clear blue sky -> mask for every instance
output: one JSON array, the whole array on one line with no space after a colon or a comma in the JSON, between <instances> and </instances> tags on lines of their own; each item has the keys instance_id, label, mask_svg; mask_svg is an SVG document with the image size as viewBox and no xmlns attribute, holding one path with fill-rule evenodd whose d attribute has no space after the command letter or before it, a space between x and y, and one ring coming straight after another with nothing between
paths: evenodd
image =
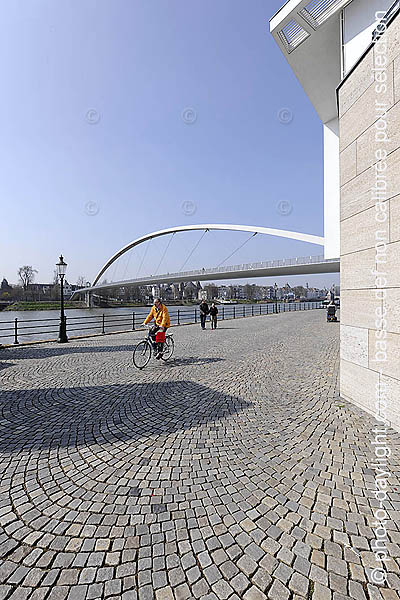
<instances>
[{"instance_id":1,"label":"clear blue sky","mask_svg":"<svg viewBox=\"0 0 400 600\"><path fill-rule=\"evenodd\" d=\"M0 276L16 283L18 266L29 264L38 270L37 282L51 281L55 263L62 251L68 263L67 279L74 283L80 274L91 280L108 257L131 240L150 231L181 224L220 222L261 225L323 235L322 126L313 108L269 32L269 19L284 2L280 0L201 0L58 0L3 0L0 43L2 86L0 113L2 137L0 191L1 197ZM228 263L321 254L322 248L282 239L257 236ZM212 234L187 267L215 266L248 235ZM179 267L199 235L172 243L162 273ZM285 107L293 113L293 121L282 125L277 113ZM196 122L187 125L181 115L187 107L196 111ZM125 268L125 276L134 276L140 251ZM327 285L338 279L330 276L301 279ZM282 216L277 208L280 201L291 202L291 214ZM190 201L196 208L194 215L186 215L181 205ZM155 263L166 241L153 248Z\"/></svg>"}]
</instances>

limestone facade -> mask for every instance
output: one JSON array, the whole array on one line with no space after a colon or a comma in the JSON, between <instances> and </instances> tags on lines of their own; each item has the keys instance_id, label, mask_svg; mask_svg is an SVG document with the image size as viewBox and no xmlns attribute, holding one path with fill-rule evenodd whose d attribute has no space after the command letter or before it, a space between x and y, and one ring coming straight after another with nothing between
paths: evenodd
<instances>
[{"instance_id":1,"label":"limestone facade","mask_svg":"<svg viewBox=\"0 0 400 600\"><path fill-rule=\"evenodd\" d=\"M400 15L388 25L386 32L371 47L342 83L338 91L340 148L341 228L341 395L371 413L385 417L394 428L400 430Z\"/></svg>"}]
</instances>

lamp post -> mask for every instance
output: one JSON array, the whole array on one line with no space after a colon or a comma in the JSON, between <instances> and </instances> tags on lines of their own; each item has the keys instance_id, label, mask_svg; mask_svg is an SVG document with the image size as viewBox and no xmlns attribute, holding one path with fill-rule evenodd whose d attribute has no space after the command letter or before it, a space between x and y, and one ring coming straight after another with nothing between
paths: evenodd
<instances>
[{"instance_id":1,"label":"lamp post","mask_svg":"<svg viewBox=\"0 0 400 600\"><path fill-rule=\"evenodd\" d=\"M59 337L58 342L60 343L64 343L68 342L68 339L66 329L66 319L64 311L64 301L63 284L64 278L66 271L67 265L64 261L62 254L59 258L59 261L56 265L57 269L57 273L60 279L61 308L60 317Z\"/></svg>"},{"instance_id":2,"label":"lamp post","mask_svg":"<svg viewBox=\"0 0 400 600\"><path fill-rule=\"evenodd\" d=\"M276 282L274 285L275 304L275 311L276 315L278 313L277 300L277 294L278 286Z\"/></svg>"}]
</instances>

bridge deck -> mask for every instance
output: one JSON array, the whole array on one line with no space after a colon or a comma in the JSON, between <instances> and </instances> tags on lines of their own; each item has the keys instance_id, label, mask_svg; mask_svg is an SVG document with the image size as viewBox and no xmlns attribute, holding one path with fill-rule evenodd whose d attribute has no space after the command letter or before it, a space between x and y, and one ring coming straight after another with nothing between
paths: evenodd
<instances>
[{"instance_id":1,"label":"bridge deck","mask_svg":"<svg viewBox=\"0 0 400 600\"><path fill-rule=\"evenodd\" d=\"M339 259L324 260L321 256L305 258L287 259L238 265L196 270L185 272L170 273L115 282L82 289L76 293L81 293L132 285L140 285L163 284L192 281L204 281L231 280L245 278L271 277L331 273L340 272L340 263Z\"/></svg>"}]
</instances>

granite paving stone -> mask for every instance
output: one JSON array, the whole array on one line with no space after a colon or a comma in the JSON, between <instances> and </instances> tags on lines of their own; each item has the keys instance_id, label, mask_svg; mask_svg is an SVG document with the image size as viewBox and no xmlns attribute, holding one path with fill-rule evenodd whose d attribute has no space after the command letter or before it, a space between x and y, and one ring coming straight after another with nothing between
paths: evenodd
<instances>
[{"instance_id":1,"label":"granite paving stone","mask_svg":"<svg viewBox=\"0 0 400 600\"><path fill-rule=\"evenodd\" d=\"M379 505L373 494L374 478L371 432L375 419L339 397L338 382L339 324L327 324L324 310L313 310L222 321L216 331L202 331L199 325L172 328L177 348L171 361L153 361L141 372L132 365L132 350L144 333L139 331L70 340L68 344L45 343L0 349L0 558L0 600L263 600L400 600L400 484L400 435L390 429L390 489L386 503L388 539L387 582L381 586L371 581L375 560L372 550L374 511Z\"/></svg>"}]
</instances>

